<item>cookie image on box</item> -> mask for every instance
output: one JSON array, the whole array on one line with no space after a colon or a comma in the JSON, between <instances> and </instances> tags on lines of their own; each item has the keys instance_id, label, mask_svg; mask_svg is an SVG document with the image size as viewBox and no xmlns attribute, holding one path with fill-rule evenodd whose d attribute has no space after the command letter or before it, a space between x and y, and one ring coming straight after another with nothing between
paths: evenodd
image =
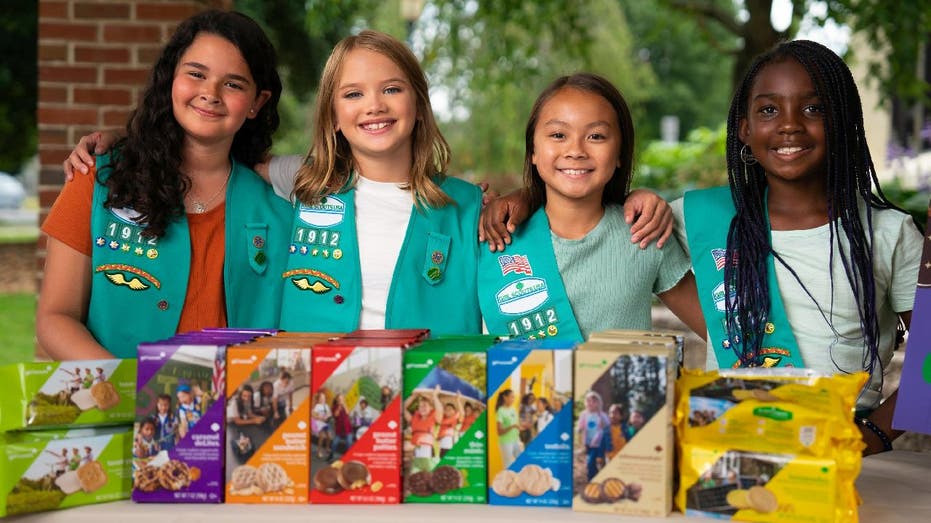
<instances>
[{"instance_id":1,"label":"cookie image on box","mask_svg":"<svg viewBox=\"0 0 931 523\"><path fill-rule=\"evenodd\" d=\"M102 381L94 384L89 390L97 408L101 410L107 410L112 408L119 404L120 400L120 396L115 387L110 381Z\"/></svg>"},{"instance_id":2,"label":"cookie image on box","mask_svg":"<svg viewBox=\"0 0 931 523\"><path fill-rule=\"evenodd\" d=\"M99 489L107 483L108 478L106 472L98 461L91 461L82 465L77 469L76 473L80 487L85 492L93 492Z\"/></svg>"}]
</instances>

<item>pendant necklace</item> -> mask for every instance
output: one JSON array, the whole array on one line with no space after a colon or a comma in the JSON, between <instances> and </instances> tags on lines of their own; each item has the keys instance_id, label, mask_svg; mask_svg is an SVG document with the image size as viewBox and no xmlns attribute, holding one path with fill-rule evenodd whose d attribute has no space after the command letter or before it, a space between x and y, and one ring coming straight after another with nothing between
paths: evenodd
<instances>
[{"instance_id":1,"label":"pendant necklace","mask_svg":"<svg viewBox=\"0 0 931 523\"><path fill-rule=\"evenodd\" d=\"M206 212L212 202L216 200L219 195L224 191L229 181L232 170L232 164L230 170L224 182L221 186L210 198L205 201L197 201L191 192L187 195L190 200L192 214L202 214Z\"/></svg>"}]
</instances>

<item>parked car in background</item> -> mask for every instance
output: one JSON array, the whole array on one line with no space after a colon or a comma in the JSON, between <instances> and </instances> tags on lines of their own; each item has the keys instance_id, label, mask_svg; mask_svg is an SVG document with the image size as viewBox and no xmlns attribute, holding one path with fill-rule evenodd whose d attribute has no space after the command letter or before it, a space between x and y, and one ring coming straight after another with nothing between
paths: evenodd
<instances>
[{"instance_id":1,"label":"parked car in background","mask_svg":"<svg viewBox=\"0 0 931 523\"><path fill-rule=\"evenodd\" d=\"M0 209L18 209L21 207L26 195L25 189L21 181L17 178L5 172L0 172Z\"/></svg>"}]
</instances>

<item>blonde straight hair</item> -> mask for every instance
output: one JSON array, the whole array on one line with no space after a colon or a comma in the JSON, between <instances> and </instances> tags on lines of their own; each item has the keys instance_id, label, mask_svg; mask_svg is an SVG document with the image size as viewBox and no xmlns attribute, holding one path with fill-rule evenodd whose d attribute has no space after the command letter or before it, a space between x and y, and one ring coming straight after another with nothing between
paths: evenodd
<instances>
[{"instance_id":1,"label":"blonde straight hair","mask_svg":"<svg viewBox=\"0 0 931 523\"><path fill-rule=\"evenodd\" d=\"M398 66L406 76L414 92L417 118L413 129L412 150L413 162L410 181L405 187L413 192L416 206L442 207L454 201L439 188L450 160L450 147L437 126L430 102L426 77L417 59L406 45L388 34L366 29L357 35L347 37L337 44L329 57L322 74L316 102L313 143L295 180L294 196L304 204L317 204L324 196L345 190L352 182L352 154L350 145L341 132L336 130L334 108L334 100L343 65L348 54L354 49L361 48L382 54Z\"/></svg>"}]
</instances>

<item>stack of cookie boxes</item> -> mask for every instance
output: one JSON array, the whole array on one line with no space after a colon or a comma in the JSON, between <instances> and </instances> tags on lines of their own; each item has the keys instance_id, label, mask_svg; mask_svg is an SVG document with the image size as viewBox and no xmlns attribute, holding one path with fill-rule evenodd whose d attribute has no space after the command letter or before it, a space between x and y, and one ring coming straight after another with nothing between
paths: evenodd
<instances>
[{"instance_id":1,"label":"stack of cookie boxes","mask_svg":"<svg viewBox=\"0 0 931 523\"><path fill-rule=\"evenodd\" d=\"M0 399L0 516L56 509L129 498L130 489L130 468L131 424L135 399L135 360L108 359L61 362L30 362L0 366L0 383L4 383L4 392Z\"/></svg>"},{"instance_id":2,"label":"stack of cookie boxes","mask_svg":"<svg viewBox=\"0 0 931 523\"><path fill-rule=\"evenodd\" d=\"M133 484L132 499L137 502L220 503L224 498L224 455L226 451L224 435L226 408L226 350L228 346L241 344L272 331L239 331L232 329L214 329L177 335L165 341L139 344L138 349L138 368L133 450Z\"/></svg>"},{"instance_id":3,"label":"stack of cookie boxes","mask_svg":"<svg viewBox=\"0 0 931 523\"><path fill-rule=\"evenodd\" d=\"M708 372L689 371L676 383L679 394L676 414L681 460L681 486L675 501L685 514L746 521L798 521L828 523L857 521L858 497L854 488L854 481L860 469L863 444L858 429L851 416L858 394L868 377L864 372L832 376L816 376L810 370L779 368L747 373L745 369Z\"/></svg>"}]
</instances>

